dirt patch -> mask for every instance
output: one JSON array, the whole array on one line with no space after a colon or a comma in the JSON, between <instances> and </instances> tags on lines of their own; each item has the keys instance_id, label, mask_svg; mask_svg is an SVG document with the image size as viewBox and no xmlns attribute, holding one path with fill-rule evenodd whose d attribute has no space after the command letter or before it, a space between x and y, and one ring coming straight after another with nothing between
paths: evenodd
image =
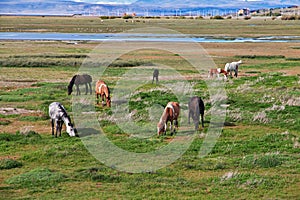
<instances>
[{"instance_id":1,"label":"dirt patch","mask_svg":"<svg viewBox=\"0 0 300 200\"><path fill-rule=\"evenodd\" d=\"M292 47L299 46L300 46L300 43L201 43L201 44L206 51L211 55L226 57L230 56L243 55L247 55L270 56L277 56L281 55L286 57L299 58L299 49Z\"/></svg>"},{"instance_id":2,"label":"dirt patch","mask_svg":"<svg viewBox=\"0 0 300 200\"><path fill-rule=\"evenodd\" d=\"M9 133L14 134L18 131L22 132L23 133L31 131L33 131L40 134L51 134L51 128L50 121L46 120L48 121L31 122L14 120L8 126L4 126L0 125L0 128L1 132L5 133ZM65 132L65 127L63 124L63 129Z\"/></svg>"},{"instance_id":3,"label":"dirt patch","mask_svg":"<svg viewBox=\"0 0 300 200\"><path fill-rule=\"evenodd\" d=\"M15 108L0 108L0 114L7 115L23 114L39 113L41 112L39 111L30 110Z\"/></svg>"}]
</instances>

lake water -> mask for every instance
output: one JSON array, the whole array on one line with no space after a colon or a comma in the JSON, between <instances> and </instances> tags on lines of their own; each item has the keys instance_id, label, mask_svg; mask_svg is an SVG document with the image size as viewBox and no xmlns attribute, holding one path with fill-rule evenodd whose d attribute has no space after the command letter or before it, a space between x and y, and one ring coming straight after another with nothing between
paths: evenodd
<instances>
[{"instance_id":1,"label":"lake water","mask_svg":"<svg viewBox=\"0 0 300 200\"><path fill-rule=\"evenodd\" d=\"M46 33L24 32L0 32L0 40L39 40L62 41L124 41L138 41L169 42L191 42L214 43L224 43L247 42L300 42L300 36L270 36L255 38L248 38L242 37L238 38L228 37L220 37L198 36L192 36L176 34L145 34L123 33L102 33L104 34L92 33Z\"/></svg>"}]
</instances>

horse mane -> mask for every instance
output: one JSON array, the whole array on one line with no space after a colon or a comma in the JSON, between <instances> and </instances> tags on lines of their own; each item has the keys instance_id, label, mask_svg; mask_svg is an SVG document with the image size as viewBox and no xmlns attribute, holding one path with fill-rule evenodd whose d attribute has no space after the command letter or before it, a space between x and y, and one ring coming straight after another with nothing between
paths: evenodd
<instances>
[{"instance_id":1,"label":"horse mane","mask_svg":"<svg viewBox=\"0 0 300 200\"><path fill-rule=\"evenodd\" d=\"M68 86L68 91L71 92L72 90L72 88L78 75L74 75L71 80Z\"/></svg>"},{"instance_id":2,"label":"horse mane","mask_svg":"<svg viewBox=\"0 0 300 200\"><path fill-rule=\"evenodd\" d=\"M59 109L63 112L63 117L68 117L68 116L64 107L60 104L58 104Z\"/></svg>"}]
</instances>

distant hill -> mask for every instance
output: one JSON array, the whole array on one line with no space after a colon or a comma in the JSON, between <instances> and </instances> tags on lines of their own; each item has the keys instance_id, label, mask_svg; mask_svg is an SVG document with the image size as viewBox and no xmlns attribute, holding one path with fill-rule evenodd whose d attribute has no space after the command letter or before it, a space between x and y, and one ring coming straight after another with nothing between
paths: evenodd
<instances>
[{"instance_id":1,"label":"distant hill","mask_svg":"<svg viewBox=\"0 0 300 200\"><path fill-rule=\"evenodd\" d=\"M129 5L127 4L91 4L78 1L64 0L50 0L46 1L30 0L17 1L13 0L0 0L0 14L54 14L58 15L71 14L96 15L121 15L124 13L135 13L139 15L187 15L192 12L200 15L206 12L212 15L218 14L226 12L235 11L240 8L260 9L262 8L283 7L293 5L290 1L277 0L261 1L257 1L237 0L233 1L227 0L153 0L139 0Z\"/></svg>"},{"instance_id":2,"label":"distant hill","mask_svg":"<svg viewBox=\"0 0 300 200\"><path fill-rule=\"evenodd\" d=\"M219 9L226 8L246 8L255 9L268 8L294 5L291 1L285 0L266 0L262 1L258 0L253 1L243 0L138 0L138 1L134 3L134 5L151 8L172 8L178 9L183 8L203 8L208 7L221 8Z\"/></svg>"}]
</instances>

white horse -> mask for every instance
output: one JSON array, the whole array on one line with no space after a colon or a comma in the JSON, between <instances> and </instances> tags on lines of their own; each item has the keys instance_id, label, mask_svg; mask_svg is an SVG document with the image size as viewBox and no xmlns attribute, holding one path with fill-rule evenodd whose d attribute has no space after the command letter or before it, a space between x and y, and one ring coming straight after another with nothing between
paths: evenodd
<instances>
[{"instance_id":1,"label":"white horse","mask_svg":"<svg viewBox=\"0 0 300 200\"><path fill-rule=\"evenodd\" d=\"M242 65L242 60L241 60L237 62L226 63L224 70L228 73L230 73L231 78L232 76L232 71L236 72L235 73L234 76L237 77L238 75L238 68L241 63Z\"/></svg>"},{"instance_id":2,"label":"white horse","mask_svg":"<svg viewBox=\"0 0 300 200\"><path fill-rule=\"evenodd\" d=\"M56 123L56 130L55 137L57 137L57 132L59 132L59 136L61 136L61 134L62 124L65 123L67 133L71 136L76 136L76 130L71 122L70 118L67 113L65 107L64 109L63 105L58 102L54 102L49 105L49 115L51 119L52 133L53 136L54 134L54 123Z\"/></svg>"}]
</instances>

